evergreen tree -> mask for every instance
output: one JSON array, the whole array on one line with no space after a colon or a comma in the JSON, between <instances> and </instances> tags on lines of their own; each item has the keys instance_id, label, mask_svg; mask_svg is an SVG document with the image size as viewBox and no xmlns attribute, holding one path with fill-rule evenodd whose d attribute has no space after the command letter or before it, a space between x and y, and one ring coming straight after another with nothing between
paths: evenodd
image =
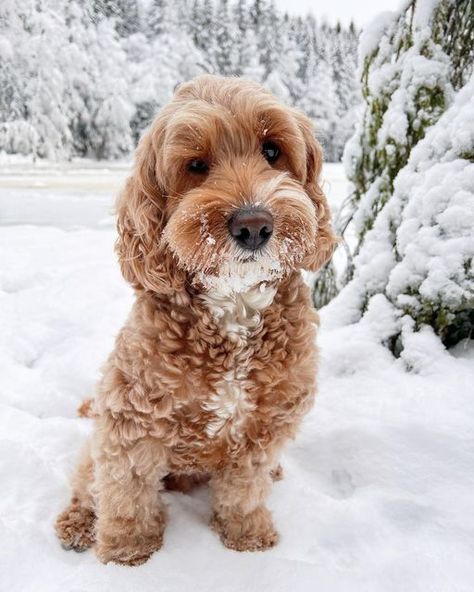
<instances>
[{"instance_id":1,"label":"evergreen tree","mask_svg":"<svg viewBox=\"0 0 474 592\"><path fill-rule=\"evenodd\" d=\"M70 133L64 107L64 102L66 86L64 74L59 66L57 59L67 42L67 30L63 25L65 21L56 19L56 13L52 10L47 0L38 0L26 15L25 25L29 32L28 41L22 49L22 57L24 61L24 96L26 120L34 129L39 138L34 151L34 156L51 158L67 155L70 138Z\"/></svg>"},{"instance_id":2,"label":"evergreen tree","mask_svg":"<svg viewBox=\"0 0 474 592\"><path fill-rule=\"evenodd\" d=\"M249 11L250 19L254 31L259 31L262 18L262 15L264 11L264 6L265 0L254 0L250 7Z\"/></svg>"},{"instance_id":3,"label":"evergreen tree","mask_svg":"<svg viewBox=\"0 0 474 592\"><path fill-rule=\"evenodd\" d=\"M217 72L217 67L215 62L216 52L216 39L215 32L216 28L215 21L214 5L212 0L203 0L202 4L196 0L194 7L194 12L191 27L191 35L195 46L205 59L206 69L212 72Z\"/></svg>"},{"instance_id":4,"label":"evergreen tree","mask_svg":"<svg viewBox=\"0 0 474 592\"><path fill-rule=\"evenodd\" d=\"M325 158L330 161L335 160L336 154L335 155L334 137L336 128L338 124L337 104L335 86L333 81L331 67L324 53L318 59L314 53L308 64L308 81L303 97L300 102L301 108L314 120L317 133L323 147Z\"/></svg>"},{"instance_id":5,"label":"evergreen tree","mask_svg":"<svg viewBox=\"0 0 474 592\"><path fill-rule=\"evenodd\" d=\"M115 15L115 26L120 37L127 37L139 31L140 27L139 11L138 10L137 0L115 0L115 7L116 11Z\"/></svg>"},{"instance_id":6,"label":"evergreen tree","mask_svg":"<svg viewBox=\"0 0 474 592\"><path fill-rule=\"evenodd\" d=\"M153 0L148 10L146 28L148 35L152 38L156 37L164 33L167 24L166 19L169 12L168 9L168 0Z\"/></svg>"},{"instance_id":7,"label":"evergreen tree","mask_svg":"<svg viewBox=\"0 0 474 592\"><path fill-rule=\"evenodd\" d=\"M93 98L94 103L92 116L90 138L90 150L99 158L118 158L130 152L133 145L130 121L133 116L134 110L132 103L128 100L127 79L123 77L126 70L127 56L121 45L112 21L105 19L98 24L93 41L90 47L92 58L97 68L97 74L100 78L100 83L96 87L96 92Z\"/></svg>"},{"instance_id":8,"label":"evergreen tree","mask_svg":"<svg viewBox=\"0 0 474 592\"><path fill-rule=\"evenodd\" d=\"M19 58L17 53L19 44L20 48L26 40L22 28L21 22L17 14L8 3L0 6L0 111L6 120L12 121L21 119L25 117L24 104L21 81L17 71ZM12 41L13 35L17 40L16 45ZM6 36L9 33L11 37Z\"/></svg>"},{"instance_id":9,"label":"evergreen tree","mask_svg":"<svg viewBox=\"0 0 474 592\"><path fill-rule=\"evenodd\" d=\"M258 46L256 37L254 32L251 28L247 28L241 39L239 50L238 62L236 70L236 74L244 76L260 82L262 82L264 75L264 69L260 62L258 51Z\"/></svg>"},{"instance_id":10,"label":"evergreen tree","mask_svg":"<svg viewBox=\"0 0 474 592\"><path fill-rule=\"evenodd\" d=\"M299 76L299 64L302 52L298 44L295 32L295 22L287 19L274 24L278 27L276 33L278 39L276 51L277 59L267 63L271 68L271 72L267 76L267 83L275 93L287 102L298 105L302 95L304 86L302 81ZM277 81L281 81L283 88L278 91L277 86Z\"/></svg>"},{"instance_id":11,"label":"evergreen tree","mask_svg":"<svg viewBox=\"0 0 474 592\"><path fill-rule=\"evenodd\" d=\"M332 40L330 51L330 59L333 85L335 96L335 115L337 120L331 140L333 160L339 160L342 156L345 144L354 129L356 114L356 108L361 102L359 85L354 75L357 68L356 53L350 50L354 48L356 37L344 31L339 27L339 31Z\"/></svg>"},{"instance_id":12,"label":"evergreen tree","mask_svg":"<svg viewBox=\"0 0 474 592\"><path fill-rule=\"evenodd\" d=\"M90 14L91 18L94 22L98 22L103 18L108 18L115 17L119 16L120 12L116 2L116 0L92 0L90 8Z\"/></svg>"},{"instance_id":13,"label":"evergreen tree","mask_svg":"<svg viewBox=\"0 0 474 592\"><path fill-rule=\"evenodd\" d=\"M274 7L273 0L255 0L260 2L256 10L256 14L258 14L258 22L256 27L258 43L258 48L260 56L260 61L264 69L264 78L267 78L271 73L277 69L278 60L280 59L282 49L280 44L281 40L279 22L279 17Z\"/></svg>"},{"instance_id":14,"label":"evergreen tree","mask_svg":"<svg viewBox=\"0 0 474 592\"><path fill-rule=\"evenodd\" d=\"M384 335L385 344L398 356L408 335L426 324L431 326L447 347L472 334L474 304L472 222L473 183L468 171L474 164L474 131L472 114L474 91L472 41L466 31L474 31L474 17L471 0L460 0L455 7L447 0L434 4L428 0L413 0L397 14L384 15L364 32L360 49L363 56L361 71L365 108L355 134L346 147L345 158L347 171L354 185L352 198L341 217L343 236L356 234L356 244L345 249L349 254L349 268L342 278L346 284L330 305L336 317L355 323L373 307L384 307L384 314L393 318L391 335ZM327 271L316 283L315 292L322 301L334 292L335 278ZM462 75L458 68L460 61L464 63Z\"/></svg>"},{"instance_id":15,"label":"evergreen tree","mask_svg":"<svg viewBox=\"0 0 474 592\"><path fill-rule=\"evenodd\" d=\"M234 52L235 47L228 3L228 0L218 0L215 24L215 36L216 42L214 52L214 60L218 72L223 75L232 75L236 72L238 58Z\"/></svg>"},{"instance_id":16,"label":"evergreen tree","mask_svg":"<svg viewBox=\"0 0 474 592\"><path fill-rule=\"evenodd\" d=\"M256 70L257 62L255 59L257 52L257 48L256 39L253 30L251 30L251 20L247 5L246 0L237 0L232 8L233 21L236 26L236 33L234 38L236 62L234 74L250 76L255 79L259 79L259 75Z\"/></svg>"}]
</instances>

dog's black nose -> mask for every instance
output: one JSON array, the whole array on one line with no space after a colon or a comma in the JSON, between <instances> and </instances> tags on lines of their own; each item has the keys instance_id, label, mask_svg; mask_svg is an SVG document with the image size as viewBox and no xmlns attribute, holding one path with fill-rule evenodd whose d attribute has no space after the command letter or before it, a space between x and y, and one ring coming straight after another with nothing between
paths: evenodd
<instances>
[{"instance_id":1,"label":"dog's black nose","mask_svg":"<svg viewBox=\"0 0 474 592\"><path fill-rule=\"evenodd\" d=\"M273 231L273 217L268 211L259 209L246 208L237 211L232 217L229 222L229 226L230 234L239 245L245 249L254 250L262 247L269 239Z\"/></svg>"}]
</instances>

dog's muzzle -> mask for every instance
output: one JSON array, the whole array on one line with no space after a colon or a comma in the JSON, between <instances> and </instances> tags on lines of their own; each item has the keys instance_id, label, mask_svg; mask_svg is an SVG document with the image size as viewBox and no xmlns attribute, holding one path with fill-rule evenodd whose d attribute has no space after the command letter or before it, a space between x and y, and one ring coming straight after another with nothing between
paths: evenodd
<instances>
[{"instance_id":1,"label":"dog's muzzle","mask_svg":"<svg viewBox=\"0 0 474 592\"><path fill-rule=\"evenodd\" d=\"M267 243L273 232L273 218L270 212L266 210L253 208L245 208L237 211L229 220L229 232L238 245L245 249L252 250L256 250L262 247Z\"/></svg>"}]
</instances>

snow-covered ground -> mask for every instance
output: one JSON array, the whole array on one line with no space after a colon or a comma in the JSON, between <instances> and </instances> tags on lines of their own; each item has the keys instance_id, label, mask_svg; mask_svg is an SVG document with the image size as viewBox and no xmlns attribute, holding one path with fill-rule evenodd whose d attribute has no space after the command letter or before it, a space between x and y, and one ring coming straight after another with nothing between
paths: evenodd
<instances>
[{"instance_id":1,"label":"snow-covered ground","mask_svg":"<svg viewBox=\"0 0 474 592\"><path fill-rule=\"evenodd\" d=\"M68 479L90 426L88 420L75 418L81 400L92 393L99 369L130 306L133 295L120 276L114 255L113 196L127 172L127 164L103 167L82 161L68 166L36 165L8 161L0 164L0 510L0 592L81 592L284 591L471 591L474 587L474 349L465 342L448 354L428 330L414 337L403 358L396 361L378 341L384 308L375 306L361 323L344 327L322 310L320 395L297 440L287 450L283 459L285 479L275 484L269 503L282 536L279 546L265 553L241 554L225 549L207 525L210 511L207 488L203 487L190 495L166 493L171 515L163 548L145 565L135 568L100 564L92 551L81 554L63 551L56 539L52 527L56 514L66 505L69 495ZM340 202L347 190L341 166L329 164L324 170L331 204Z\"/></svg>"}]
</instances>

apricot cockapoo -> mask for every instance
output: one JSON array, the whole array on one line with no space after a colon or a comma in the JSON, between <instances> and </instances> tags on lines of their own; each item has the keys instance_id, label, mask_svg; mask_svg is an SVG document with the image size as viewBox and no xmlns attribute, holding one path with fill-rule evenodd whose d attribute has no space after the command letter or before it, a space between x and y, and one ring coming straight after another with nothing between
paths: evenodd
<instances>
[{"instance_id":1,"label":"apricot cockapoo","mask_svg":"<svg viewBox=\"0 0 474 592\"><path fill-rule=\"evenodd\" d=\"M278 536L265 503L273 479L280 473L279 458L284 443L293 436L315 397L316 346L315 335L318 320L300 269L315 270L328 260L335 244L327 203L319 183L322 156L308 117L283 105L269 92L255 82L205 75L179 87L172 101L162 109L137 148L135 168L119 200L117 250L123 274L136 290L136 302L107 362L93 405L94 431L74 477L71 506L57 518L56 531L64 546L80 551L94 544L100 561L134 565L145 562L162 544L167 512L159 491L165 487L186 490L196 483L209 479L213 502L211 525L228 548L239 550L264 550L276 544Z\"/></svg>"}]
</instances>

